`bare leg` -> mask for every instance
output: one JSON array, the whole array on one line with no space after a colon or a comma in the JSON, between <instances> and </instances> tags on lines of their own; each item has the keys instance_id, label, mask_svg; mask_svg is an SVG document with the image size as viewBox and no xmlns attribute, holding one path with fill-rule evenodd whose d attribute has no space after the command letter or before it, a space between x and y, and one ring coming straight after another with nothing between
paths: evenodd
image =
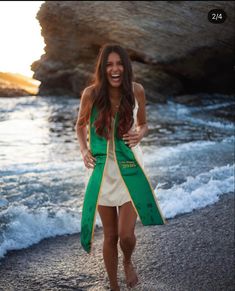
<instances>
[{"instance_id":1,"label":"bare leg","mask_svg":"<svg viewBox=\"0 0 235 291\"><path fill-rule=\"evenodd\" d=\"M128 202L119 207L119 219L118 223L119 231L120 242L120 246L123 252L124 257L123 262L127 285L129 287L133 287L137 284L138 280L138 278L133 266L131 259L131 256L134 250L136 243L136 238L134 232L137 215L134 208L133 207L131 202Z\"/></svg>"},{"instance_id":2,"label":"bare leg","mask_svg":"<svg viewBox=\"0 0 235 291\"><path fill-rule=\"evenodd\" d=\"M103 206L99 205L98 204L98 209L101 220L102 221L104 237L103 248L103 256L106 269L109 278L110 284L111 289L116 291L120 290L117 279L118 257L118 251L117 247L118 239L118 216L116 207Z\"/></svg>"}]
</instances>

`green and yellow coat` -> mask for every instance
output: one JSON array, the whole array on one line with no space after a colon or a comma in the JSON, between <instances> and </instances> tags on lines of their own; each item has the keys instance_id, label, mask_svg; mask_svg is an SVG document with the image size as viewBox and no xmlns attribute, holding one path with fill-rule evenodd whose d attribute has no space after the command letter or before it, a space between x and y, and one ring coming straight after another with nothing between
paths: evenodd
<instances>
[{"instance_id":1,"label":"green and yellow coat","mask_svg":"<svg viewBox=\"0 0 235 291\"><path fill-rule=\"evenodd\" d=\"M116 113L115 120L115 124L113 137L114 153L114 157L119 169L121 179L125 186L130 196L132 204L143 225L161 225L166 223L159 206L153 190L147 176L144 171L131 148L128 147L122 139L118 138L117 132L118 117ZM105 138L101 137L96 134L94 125L93 125L97 115L97 109L93 106L91 113L89 124L89 141L91 153L96 159L96 164L89 179L84 197L81 224L81 243L85 251L89 253L91 252L92 245L94 234L94 229L100 192L102 188L103 180L105 176L105 172L109 142Z\"/></svg>"}]
</instances>

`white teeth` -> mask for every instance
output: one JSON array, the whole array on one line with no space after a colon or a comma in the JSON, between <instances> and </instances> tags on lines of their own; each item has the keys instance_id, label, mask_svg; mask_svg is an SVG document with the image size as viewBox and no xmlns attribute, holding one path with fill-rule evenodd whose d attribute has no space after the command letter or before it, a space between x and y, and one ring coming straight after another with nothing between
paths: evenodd
<instances>
[{"instance_id":1,"label":"white teeth","mask_svg":"<svg viewBox=\"0 0 235 291\"><path fill-rule=\"evenodd\" d=\"M110 75L113 77L120 77L120 75Z\"/></svg>"}]
</instances>

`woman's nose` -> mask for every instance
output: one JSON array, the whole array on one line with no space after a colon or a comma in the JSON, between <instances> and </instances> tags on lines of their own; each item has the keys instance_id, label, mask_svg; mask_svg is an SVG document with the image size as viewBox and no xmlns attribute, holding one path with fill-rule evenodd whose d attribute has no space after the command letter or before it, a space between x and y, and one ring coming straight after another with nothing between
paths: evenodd
<instances>
[{"instance_id":1,"label":"woman's nose","mask_svg":"<svg viewBox=\"0 0 235 291\"><path fill-rule=\"evenodd\" d=\"M112 71L118 71L119 67L118 69L118 64L114 64L112 69L114 70Z\"/></svg>"}]
</instances>

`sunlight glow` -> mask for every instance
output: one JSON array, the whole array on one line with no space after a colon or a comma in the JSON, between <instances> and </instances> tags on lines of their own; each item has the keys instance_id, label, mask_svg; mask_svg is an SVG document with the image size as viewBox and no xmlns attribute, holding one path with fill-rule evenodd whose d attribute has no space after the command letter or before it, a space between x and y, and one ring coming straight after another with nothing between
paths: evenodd
<instances>
[{"instance_id":1,"label":"sunlight glow","mask_svg":"<svg viewBox=\"0 0 235 291\"><path fill-rule=\"evenodd\" d=\"M30 67L33 62L39 59L44 52L45 43L41 34L41 27L38 20L35 17L40 7L44 1L0 1L0 36L1 40L0 53L0 71L3 72L19 73L32 78L33 73Z\"/></svg>"}]
</instances>

